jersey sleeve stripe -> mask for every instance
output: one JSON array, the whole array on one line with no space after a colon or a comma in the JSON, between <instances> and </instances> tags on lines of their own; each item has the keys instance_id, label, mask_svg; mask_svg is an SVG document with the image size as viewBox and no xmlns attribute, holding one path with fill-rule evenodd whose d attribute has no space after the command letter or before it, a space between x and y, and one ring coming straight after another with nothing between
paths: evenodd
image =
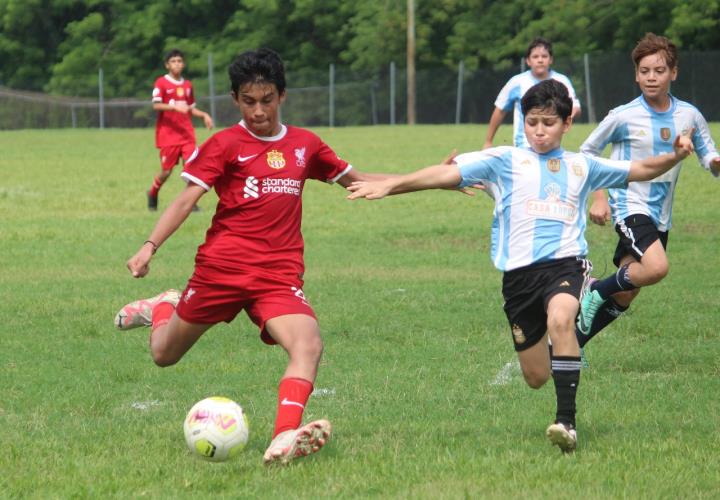
<instances>
[{"instance_id":1,"label":"jersey sleeve stripe","mask_svg":"<svg viewBox=\"0 0 720 500\"><path fill-rule=\"evenodd\" d=\"M210 191L210 186L208 186L205 182L194 176L186 172L182 172L184 173L181 173L181 178L183 178L187 183L191 182L198 185L207 191Z\"/></svg>"},{"instance_id":2,"label":"jersey sleeve stripe","mask_svg":"<svg viewBox=\"0 0 720 500\"><path fill-rule=\"evenodd\" d=\"M330 178L327 182L331 184L335 183L338 180L349 172L353 168L352 165L347 164L349 165L341 172L337 175L331 179Z\"/></svg>"}]
</instances>

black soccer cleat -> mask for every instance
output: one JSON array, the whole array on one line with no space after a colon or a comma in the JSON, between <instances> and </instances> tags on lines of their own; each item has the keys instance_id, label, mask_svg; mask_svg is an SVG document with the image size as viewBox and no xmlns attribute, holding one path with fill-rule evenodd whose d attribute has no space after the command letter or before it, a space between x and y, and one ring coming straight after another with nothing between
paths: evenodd
<instances>
[{"instance_id":1,"label":"black soccer cleat","mask_svg":"<svg viewBox=\"0 0 720 500\"><path fill-rule=\"evenodd\" d=\"M152 211L156 211L158 206L158 195L152 196L148 190L147 195L147 202L148 210Z\"/></svg>"}]
</instances>

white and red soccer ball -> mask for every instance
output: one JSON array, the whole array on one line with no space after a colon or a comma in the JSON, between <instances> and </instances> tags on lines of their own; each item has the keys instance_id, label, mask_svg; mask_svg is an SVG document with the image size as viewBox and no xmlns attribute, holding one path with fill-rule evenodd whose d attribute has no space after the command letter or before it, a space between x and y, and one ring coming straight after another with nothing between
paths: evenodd
<instances>
[{"instance_id":1,"label":"white and red soccer ball","mask_svg":"<svg viewBox=\"0 0 720 500\"><path fill-rule=\"evenodd\" d=\"M184 431L187 444L191 451L204 459L215 462L222 462L237 455L245 446L249 437L249 422L242 408L236 402L224 397L209 397L198 402L189 411L184 422Z\"/></svg>"}]
</instances>

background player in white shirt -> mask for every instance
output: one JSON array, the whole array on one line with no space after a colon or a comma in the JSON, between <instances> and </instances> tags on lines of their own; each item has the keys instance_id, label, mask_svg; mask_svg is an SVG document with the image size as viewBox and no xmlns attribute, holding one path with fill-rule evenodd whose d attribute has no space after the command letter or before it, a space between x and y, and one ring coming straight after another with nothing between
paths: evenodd
<instances>
[{"instance_id":1,"label":"background player in white shirt","mask_svg":"<svg viewBox=\"0 0 720 500\"><path fill-rule=\"evenodd\" d=\"M611 215L619 240L613 260L619 270L605 279L592 284L589 293L584 296L578 323L578 342L582 347L596 334L624 312L640 291L640 287L655 284L667 275L669 266L665 250L671 225L672 203L681 165L677 163L668 173L650 181L630 183L627 188L611 189L609 204L604 191L595 192L589 218L597 224L604 225ZM720 173L720 159L703 115L692 105L670 95L671 82L676 79L678 58L676 46L667 38L649 33L637 45L632 53L636 79L642 94L631 102L613 109L592 133L580 148L583 153L599 155L608 143L612 146L611 158L619 160L641 160L661 152L671 151L674 138L691 133L694 146L702 165L717 177Z\"/></svg>"},{"instance_id":2,"label":"background player in white shirt","mask_svg":"<svg viewBox=\"0 0 720 500\"><path fill-rule=\"evenodd\" d=\"M580 377L581 358L575 335L575 320L579 307L579 299L589 268L586 260L587 246L584 237L587 197L600 186L620 186L634 180L647 180L663 173L692 151L692 144L687 137L676 137L674 153L637 161L613 161L563 151L561 147L562 137L571 127L572 101L564 85L551 79L531 87L522 99L525 132L531 144L531 150L505 146L457 156L454 164L435 165L410 174L376 182L355 182L348 189L354 192L348 197L375 199L389 195L434 188L456 188L482 183L495 201L492 235L492 257L496 267L504 271L503 284L504 307L524 377L529 387L540 388L552 376L556 391L557 410L555 422L546 429L547 437L564 452L571 452L576 448L575 399ZM552 352L548 347L548 335L552 341Z\"/></svg>"},{"instance_id":3,"label":"background player in white shirt","mask_svg":"<svg viewBox=\"0 0 720 500\"><path fill-rule=\"evenodd\" d=\"M563 83L566 87L573 102L573 106L571 115L573 119L580 115L581 107L571 82L568 77L551 69L553 58L552 43L542 38L536 38L529 44L526 54L526 64L530 69L511 78L501 90L495 102L495 108L489 121L487 134L483 149L492 147L495 134L509 111L513 110L513 146L526 148L530 146L524 132L523 115L521 108L521 99L530 87L544 80L552 78Z\"/></svg>"}]
</instances>

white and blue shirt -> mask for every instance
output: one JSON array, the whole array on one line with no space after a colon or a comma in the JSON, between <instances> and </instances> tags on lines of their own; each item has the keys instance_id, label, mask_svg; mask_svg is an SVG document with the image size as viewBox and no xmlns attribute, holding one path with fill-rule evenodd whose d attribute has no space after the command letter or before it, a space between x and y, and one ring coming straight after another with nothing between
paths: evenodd
<instances>
[{"instance_id":1,"label":"white and blue shirt","mask_svg":"<svg viewBox=\"0 0 720 500\"><path fill-rule=\"evenodd\" d=\"M521 109L521 99L529 88L542 81L538 79L533 75L530 69L511 78L501 90L494 103L496 107L507 113L514 109L513 120L513 146L524 148L530 147L524 132L524 116ZM548 78L556 80L564 84L567 88L574 107L580 108L580 103L576 96L574 89L571 82L568 77L560 73L550 70Z\"/></svg>"},{"instance_id":2,"label":"white and blue shirt","mask_svg":"<svg viewBox=\"0 0 720 500\"><path fill-rule=\"evenodd\" d=\"M706 121L700 112L692 105L671 96L671 105L666 112L657 112L640 96L631 102L613 109L603 120L581 146L582 153L599 156L607 144L611 144L611 158L617 160L639 160L673 151L673 142L678 134L688 134L691 129L695 129L692 139L697 154L702 165L709 170L711 160L718 155ZM633 214L644 214L650 217L660 231L666 231L670 229L674 193L681 167L681 162L664 174L650 181L631 182L626 189L610 189L609 193L612 216L615 223Z\"/></svg>"},{"instance_id":3,"label":"white and blue shirt","mask_svg":"<svg viewBox=\"0 0 720 500\"><path fill-rule=\"evenodd\" d=\"M569 257L583 257L587 255L588 246L584 236L586 225L586 200L592 192L603 187L619 187L627 185L630 162L609 160L565 151L559 148L546 154L539 154L529 149L502 146L460 155L455 158L462 178L459 188L482 182L486 186L486 191L495 201L492 231L491 258L498 269L508 271L536 263Z\"/></svg>"}]
</instances>

